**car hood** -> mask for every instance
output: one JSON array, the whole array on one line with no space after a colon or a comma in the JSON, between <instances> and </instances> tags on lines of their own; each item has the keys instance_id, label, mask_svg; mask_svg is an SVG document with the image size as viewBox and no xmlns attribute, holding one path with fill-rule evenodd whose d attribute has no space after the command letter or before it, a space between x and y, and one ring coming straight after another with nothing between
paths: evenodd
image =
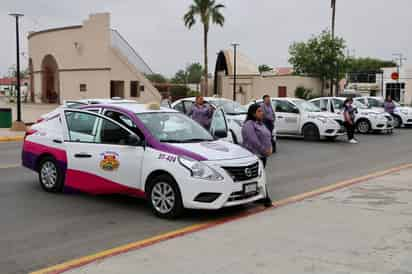
<instances>
[{"instance_id":1,"label":"car hood","mask_svg":"<svg viewBox=\"0 0 412 274\"><path fill-rule=\"evenodd\" d=\"M194 143L174 144L169 144L171 145L191 152L197 154L210 161L225 160L237 159L244 158L252 157L254 155L247 150L237 145L223 141L213 141L209 142Z\"/></svg>"},{"instance_id":2,"label":"car hood","mask_svg":"<svg viewBox=\"0 0 412 274\"><path fill-rule=\"evenodd\" d=\"M307 115L314 116L320 116L335 120L338 119L340 120L341 119L341 115L335 114L336 113L326 112L306 112Z\"/></svg>"},{"instance_id":3,"label":"car hood","mask_svg":"<svg viewBox=\"0 0 412 274\"><path fill-rule=\"evenodd\" d=\"M379 115L377 114L382 114L385 112L374 110L376 109L359 109L357 110L359 114L363 114L361 113L368 114L374 114Z\"/></svg>"}]
</instances>

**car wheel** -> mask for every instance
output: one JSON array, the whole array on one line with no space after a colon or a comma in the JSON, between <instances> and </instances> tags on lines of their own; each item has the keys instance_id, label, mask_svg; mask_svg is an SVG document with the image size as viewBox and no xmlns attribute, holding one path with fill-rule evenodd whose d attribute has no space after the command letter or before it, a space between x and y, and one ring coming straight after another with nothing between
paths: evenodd
<instances>
[{"instance_id":1,"label":"car wheel","mask_svg":"<svg viewBox=\"0 0 412 274\"><path fill-rule=\"evenodd\" d=\"M371 128L370 122L368 120L364 119L363 119L359 121L358 121L356 125L356 127L359 133L365 134L370 132Z\"/></svg>"},{"instance_id":2,"label":"car wheel","mask_svg":"<svg viewBox=\"0 0 412 274\"><path fill-rule=\"evenodd\" d=\"M402 125L402 119L398 116L393 116L394 122L394 128L400 128Z\"/></svg>"},{"instance_id":3,"label":"car wheel","mask_svg":"<svg viewBox=\"0 0 412 274\"><path fill-rule=\"evenodd\" d=\"M320 136L318 128L313 124L307 124L309 125L305 125L303 129L303 135L305 140L308 141L316 141L320 140Z\"/></svg>"},{"instance_id":4,"label":"car wheel","mask_svg":"<svg viewBox=\"0 0 412 274\"><path fill-rule=\"evenodd\" d=\"M64 184L63 174L61 170L58 166L56 160L52 157L45 157L40 161L38 171L39 177L39 181L43 189L48 192L55 192L53 193L62 192Z\"/></svg>"},{"instance_id":5,"label":"car wheel","mask_svg":"<svg viewBox=\"0 0 412 274\"><path fill-rule=\"evenodd\" d=\"M152 210L154 214L162 218L171 219L177 218L182 214L184 210L180 191L176 183L170 176L166 175L161 175L154 178L150 183L148 191L148 199Z\"/></svg>"}]
</instances>

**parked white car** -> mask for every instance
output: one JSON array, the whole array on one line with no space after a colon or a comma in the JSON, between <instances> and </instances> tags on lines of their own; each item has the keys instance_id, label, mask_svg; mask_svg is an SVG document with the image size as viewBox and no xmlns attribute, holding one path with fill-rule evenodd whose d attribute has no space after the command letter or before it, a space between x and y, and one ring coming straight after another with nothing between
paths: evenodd
<instances>
[{"instance_id":1,"label":"parked white car","mask_svg":"<svg viewBox=\"0 0 412 274\"><path fill-rule=\"evenodd\" d=\"M301 99L295 98L271 98L272 106L275 111L276 117L275 127L278 136L303 136L305 140L319 140L322 138L333 140L344 134L343 122L340 115L329 113L322 113L318 107L311 103ZM253 103L262 103L262 100L257 100Z\"/></svg>"},{"instance_id":2,"label":"parked white car","mask_svg":"<svg viewBox=\"0 0 412 274\"><path fill-rule=\"evenodd\" d=\"M83 106L97 104L122 104L137 103L137 101L133 100L129 100L123 99L119 97L113 97L110 99L105 98L97 99L89 99L69 100L65 100L62 105L59 106L54 110L48 113L41 115L39 119L36 121L37 123L54 116L58 114L60 109L65 108L79 108Z\"/></svg>"},{"instance_id":3,"label":"parked white car","mask_svg":"<svg viewBox=\"0 0 412 274\"><path fill-rule=\"evenodd\" d=\"M237 102L228 99L215 97L204 97L204 103L210 105L216 109L222 109L226 117L228 125L228 136L232 136L233 143L238 144L242 144L243 140L241 132L241 129L246 118L248 109ZM193 106L195 102L195 97L191 97L178 100L172 103L171 108L172 108L186 114L190 111ZM276 145L276 128L273 132L274 140L273 140Z\"/></svg>"},{"instance_id":4,"label":"parked white car","mask_svg":"<svg viewBox=\"0 0 412 274\"><path fill-rule=\"evenodd\" d=\"M255 155L237 145L215 139L209 132L185 115L174 110L138 104L101 105L87 105L81 109L62 108L58 110L58 115L35 125L27 132L23 143L22 162L24 166L38 173L40 185L48 192L77 191L94 194L123 194L147 199L154 213L160 217L171 218L179 216L185 208L211 210L251 203L266 197L266 177L262 162Z\"/></svg>"},{"instance_id":5,"label":"parked white car","mask_svg":"<svg viewBox=\"0 0 412 274\"><path fill-rule=\"evenodd\" d=\"M392 101L395 103L396 107L392 116L393 116L394 120L394 127L397 128L404 126L411 126L412 124L412 107L405 106L401 106L398 102ZM380 112L384 112L384 100L382 97L365 96L361 97L358 97L353 99L364 104L369 108Z\"/></svg>"},{"instance_id":6,"label":"parked white car","mask_svg":"<svg viewBox=\"0 0 412 274\"><path fill-rule=\"evenodd\" d=\"M358 101L354 100L353 106L357 109L355 116L355 126L357 131L363 134L368 133L372 131L378 131L391 133L394 127L393 123L393 119L390 114L385 113L378 111L370 109L366 106ZM325 113L331 112L339 115L343 118L343 112L345 97L320 97L322 98L317 98L310 101L318 107Z\"/></svg>"}]
</instances>

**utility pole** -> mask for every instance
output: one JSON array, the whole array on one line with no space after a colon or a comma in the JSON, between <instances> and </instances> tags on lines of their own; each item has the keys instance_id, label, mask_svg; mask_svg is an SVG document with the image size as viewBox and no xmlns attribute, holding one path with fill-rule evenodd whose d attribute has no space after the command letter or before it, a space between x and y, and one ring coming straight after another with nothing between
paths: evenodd
<instances>
[{"instance_id":1,"label":"utility pole","mask_svg":"<svg viewBox=\"0 0 412 274\"><path fill-rule=\"evenodd\" d=\"M335 27L336 9L336 0L331 0L332 16L331 30L332 40L333 42L335 39ZM336 92L336 96L338 96L339 88L339 67L338 60L335 65L336 65L336 87L335 85ZM333 76L332 78L330 90L331 96L333 95ZM336 50L335 48L334 50Z\"/></svg>"},{"instance_id":2,"label":"utility pole","mask_svg":"<svg viewBox=\"0 0 412 274\"><path fill-rule=\"evenodd\" d=\"M401 98L400 98L402 102L404 99L404 94L402 94L401 89L400 82L399 84L400 78L400 69L402 66L403 61L404 61L408 60L402 56L404 55L401 53L395 53L393 54L392 55L397 58L395 58L397 65L397 72L398 76L397 81L397 88L399 88L399 91Z\"/></svg>"},{"instance_id":3,"label":"utility pole","mask_svg":"<svg viewBox=\"0 0 412 274\"><path fill-rule=\"evenodd\" d=\"M16 32L16 81L17 101L17 122L21 122L21 99L20 80L20 55L19 34L19 17L23 17L25 15L18 13L9 13L9 15L15 18Z\"/></svg>"},{"instance_id":4,"label":"utility pole","mask_svg":"<svg viewBox=\"0 0 412 274\"><path fill-rule=\"evenodd\" d=\"M236 88L237 66L237 47L240 45L237 43L232 43L232 45L234 49L234 67L233 84L233 101L236 101Z\"/></svg>"}]
</instances>

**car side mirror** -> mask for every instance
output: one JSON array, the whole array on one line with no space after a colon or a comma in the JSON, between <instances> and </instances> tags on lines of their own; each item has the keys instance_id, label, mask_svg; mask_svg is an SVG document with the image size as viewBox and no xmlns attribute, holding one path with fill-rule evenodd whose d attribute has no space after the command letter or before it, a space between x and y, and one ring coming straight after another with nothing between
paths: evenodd
<instances>
[{"instance_id":1,"label":"car side mirror","mask_svg":"<svg viewBox=\"0 0 412 274\"><path fill-rule=\"evenodd\" d=\"M225 138L228 136L227 132L224 130L218 130L214 131L214 137L218 139Z\"/></svg>"},{"instance_id":2,"label":"car side mirror","mask_svg":"<svg viewBox=\"0 0 412 274\"><path fill-rule=\"evenodd\" d=\"M292 113L299 114L300 112L298 108L293 108Z\"/></svg>"},{"instance_id":3,"label":"car side mirror","mask_svg":"<svg viewBox=\"0 0 412 274\"><path fill-rule=\"evenodd\" d=\"M320 111L322 111L326 112L327 110L328 109L324 107L320 109L322 110Z\"/></svg>"},{"instance_id":4,"label":"car side mirror","mask_svg":"<svg viewBox=\"0 0 412 274\"><path fill-rule=\"evenodd\" d=\"M127 137L126 143L127 145L132 146L140 146L144 144L144 140L143 142L137 135L131 134Z\"/></svg>"}]
</instances>

